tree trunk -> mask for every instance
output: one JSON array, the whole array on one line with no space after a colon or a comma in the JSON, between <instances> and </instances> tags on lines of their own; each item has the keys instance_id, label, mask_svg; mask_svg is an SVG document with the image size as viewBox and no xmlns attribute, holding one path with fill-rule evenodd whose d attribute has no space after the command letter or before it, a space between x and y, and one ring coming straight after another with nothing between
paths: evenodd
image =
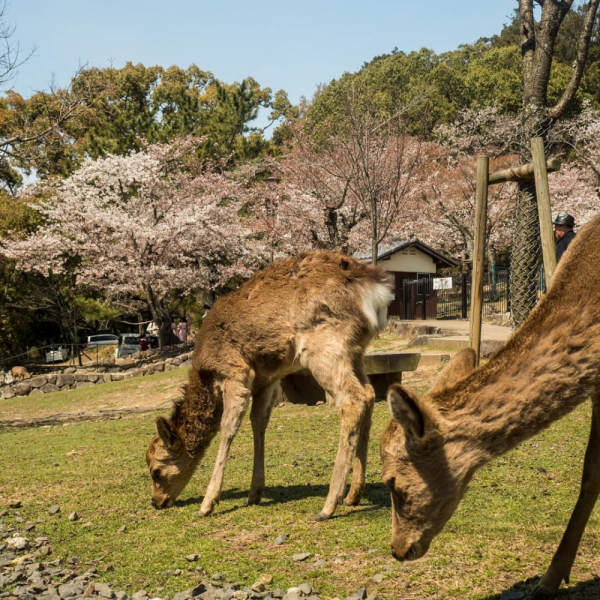
<instances>
[{"instance_id":1,"label":"tree trunk","mask_svg":"<svg viewBox=\"0 0 600 600\"><path fill-rule=\"evenodd\" d=\"M180 343L180 341L173 332L172 325L172 321L168 313L164 308L161 300L157 298L151 286L147 283L145 290L152 315L154 321L158 327L159 331L159 348L166 346Z\"/></svg>"}]
</instances>

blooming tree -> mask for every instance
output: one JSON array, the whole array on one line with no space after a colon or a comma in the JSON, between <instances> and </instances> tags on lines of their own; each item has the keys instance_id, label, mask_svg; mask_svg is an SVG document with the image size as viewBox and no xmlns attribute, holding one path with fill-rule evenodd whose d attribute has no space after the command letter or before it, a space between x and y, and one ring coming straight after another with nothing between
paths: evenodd
<instances>
[{"instance_id":1,"label":"blooming tree","mask_svg":"<svg viewBox=\"0 0 600 600\"><path fill-rule=\"evenodd\" d=\"M250 231L237 212L249 193L244 186L219 171L218 165L201 165L193 158L198 142L188 138L169 145L152 145L142 152L88 161L69 178L43 188L48 197L32 201L44 218L44 225L26 238L2 242L5 255L14 258L21 269L37 271L45 275L61 273L74 268L77 284L103 290L109 294L143 294L160 329L161 344L171 340L171 321L165 307L165 296L172 290L188 291L195 288L215 289L237 275L249 276L262 256L248 239Z\"/></svg>"}]
</instances>

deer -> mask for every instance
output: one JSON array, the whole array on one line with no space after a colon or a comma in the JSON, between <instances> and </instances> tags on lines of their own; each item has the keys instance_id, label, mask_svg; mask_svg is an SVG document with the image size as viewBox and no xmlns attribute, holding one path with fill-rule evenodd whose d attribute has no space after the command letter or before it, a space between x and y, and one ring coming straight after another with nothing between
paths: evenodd
<instances>
[{"instance_id":1,"label":"deer","mask_svg":"<svg viewBox=\"0 0 600 600\"><path fill-rule=\"evenodd\" d=\"M203 321L196 338L189 378L182 398L176 401L170 418L159 417L156 421L156 433L148 446L146 458L152 481L152 505L156 508L171 507L191 478L207 448L220 429L221 434L214 469L199 511L200 516L209 515L219 501L230 447L249 404L254 448L253 469L247 503L259 504L265 485L264 460L265 434L273 407L277 400L280 380L291 373L308 370L340 411L339 443L328 494L322 511L314 518L318 521L329 519L342 501L351 506L357 505L364 491L368 443L375 395L365 372L364 353L370 341L387 322L387 307L393 295L390 275L381 269L338 252L314 251L273 263L257 273L234 291L219 299ZM353 465L350 490L343 501L347 479Z\"/></svg>"},{"instance_id":2,"label":"deer","mask_svg":"<svg viewBox=\"0 0 600 600\"><path fill-rule=\"evenodd\" d=\"M418 559L428 551L431 542L453 515L474 473L493 458L502 455L566 415L587 399L592 401L591 431L585 457L580 494L564 535L552 560L534 593L536 600L554 594L563 582L567 583L582 535L600 491L600 275L597 258L600 254L600 215L581 230L560 261L549 289L520 327L486 364L476 368L474 350L464 349L449 362L428 394L421 398L398 383L388 388L388 402L392 418L381 439L382 477L391 494L392 508L392 555L400 561Z\"/></svg>"}]
</instances>

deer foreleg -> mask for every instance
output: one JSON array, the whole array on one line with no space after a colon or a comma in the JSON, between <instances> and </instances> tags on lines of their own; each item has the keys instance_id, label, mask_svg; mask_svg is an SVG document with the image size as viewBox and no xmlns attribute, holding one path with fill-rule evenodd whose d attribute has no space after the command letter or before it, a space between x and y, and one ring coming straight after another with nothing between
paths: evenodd
<instances>
[{"instance_id":1,"label":"deer foreleg","mask_svg":"<svg viewBox=\"0 0 600 600\"><path fill-rule=\"evenodd\" d=\"M253 397L252 406L250 417L253 431L254 451L254 458L252 480L248 500L248 505L257 504L260 502L265 485L264 457L265 441L265 434L271 415L272 409L278 398L278 393L279 382L275 385L265 388Z\"/></svg>"},{"instance_id":2,"label":"deer foreleg","mask_svg":"<svg viewBox=\"0 0 600 600\"><path fill-rule=\"evenodd\" d=\"M200 516L209 515L218 501L221 493L225 468L232 442L240 426L241 422L249 403L250 390L243 385L235 382L225 382L223 393L223 415L221 421L221 437L217 457L210 482L199 512Z\"/></svg>"},{"instance_id":3,"label":"deer foreleg","mask_svg":"<svg viewBox=\"0 0 600 600\"><path fill-rule=\"evenodd\" d=\"M367 396L366 411L361 425L357 444L356 455L354 460L352 480L349 492L345 499L345 504L349 506L353 506L358 504L364 492L366 476L366 469L370 431L375 398L375 394L371 385L367 384L366 387Z\"/></svg>"},{"instance_id":4,"label":"deer foreleg","mask_svg":"<svg viewBox=\"0 0 600 600\"><path fill-rule=\"evenodd\" d=\"M575 558L582 535L600 492L600 405L594 404L590 436L586 452L581 487L579 497L561 542L549 566L532 598L538 600L555 594L563 580L568 584L571 569Z\"/></svg>"}]
</instances>

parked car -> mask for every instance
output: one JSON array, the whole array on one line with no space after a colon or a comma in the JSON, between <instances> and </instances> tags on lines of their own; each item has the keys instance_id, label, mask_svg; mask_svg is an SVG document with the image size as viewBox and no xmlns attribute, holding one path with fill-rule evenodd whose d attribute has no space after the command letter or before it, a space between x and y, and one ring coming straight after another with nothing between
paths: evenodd
<instances>
[{"instance_id":1,"label":"parked car","mask_svg":"<svg viewBox=\"0 0 600 600\"><path fill-rule=\"evenodd\" d=\"M87 341L87 347L90 348L96 347L102 345L117 344L119 340L119 336L112 334L98 334L94 335L88 336Z\"/></svg>"},{"instance_id":2,"label":"parked car","mask_svg":"<svg viewBox=\"0 0 600 600\"><path fill-rule=\"evenodd\" d=\"M139 352L141 349L140 342L141 334L127 333L121 335L118 342L118 347L115 351L115 358L120 358Z\"/></svg>"},{"instance_id":3,"label":"parked car","mask_svg":"<svg viewBox=\"0 0 600 600\"><path fill-rule=\"evenodd\" d=\"M68 360L69 356L69 348L64 346L58 345L51 345L46 351L45 355L46 363L62 362Z\"/></svg>"}]
</instances>

